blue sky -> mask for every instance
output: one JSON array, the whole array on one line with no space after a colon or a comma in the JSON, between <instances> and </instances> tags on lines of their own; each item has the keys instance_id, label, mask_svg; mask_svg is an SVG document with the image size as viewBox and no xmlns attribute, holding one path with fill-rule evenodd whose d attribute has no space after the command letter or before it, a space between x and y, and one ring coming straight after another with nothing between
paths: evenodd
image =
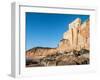
<instances>
[{"instance_id":1,"label":"blue sky","mask_svg":"<svg viewBox=\"0 0 100 80\"><path fill-rule=\"evenodd\" d=\"M70 23L77 18L81 18L82 22L83 22L89 18L89 15L83 15L67 14L56 14L44 13L40 13L26 12L26 50L30 49L34 47L49 47L53 48L57 47L57 46L59 42L62 38L63 37L63 33L68 30L68 24Z\"/></svg>"}]
</instances>

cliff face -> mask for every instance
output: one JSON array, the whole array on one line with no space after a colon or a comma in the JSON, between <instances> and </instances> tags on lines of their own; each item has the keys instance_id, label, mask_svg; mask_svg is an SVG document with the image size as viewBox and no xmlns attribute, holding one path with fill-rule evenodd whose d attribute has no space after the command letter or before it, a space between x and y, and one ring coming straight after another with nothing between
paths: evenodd
<instances>
[{"instance_id":1,"label":"cliff face","mask_svg":"<svg viewBox=\"0 0 100 80\"><path fill-rule=\"evenodd\" d=\"M56 65L73 64L71 65L76 64L87 64L89 63L89 59L90 39L89 41L90 37L90 33L89 31L90 25L90 21L88 20L82 23L80 18L77 18L77 19L73 21L73 22L69 24L69 29L63 34L63 38L61 39L57 48L53 48L39 47L34 48L27 51L26 52L26 65L29 66L43 66Z\"/></svg>"},{"instance_id":2,"label":"cliff face","mask_svg":"<svg viewBox=\"0 0 100 80\"><path fill-rule=\"evenodd\" d=\"M90 23L89 20L84 22L83 24L79 18L76 19L76 20L69 24L69 30L68 31L64 33L63 38L60 42L58 48L59 51L63 51L67 52L65 51L69 52L73 50L81 51L79 50L83 49L89 50L90 41L89 38L90 40L89 27L90 26L89 23Z\"/></svg>"}]
</instances>

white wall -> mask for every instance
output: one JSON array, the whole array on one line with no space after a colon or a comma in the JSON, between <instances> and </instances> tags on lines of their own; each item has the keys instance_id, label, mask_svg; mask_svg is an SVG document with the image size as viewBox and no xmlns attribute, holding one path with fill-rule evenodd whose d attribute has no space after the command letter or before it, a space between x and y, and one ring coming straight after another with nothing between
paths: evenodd
<instances>
[{"instance_id":1,"label":"white wall","mask_svg":"<svg viewBox=\"0 0 100 80\"><path fill-rule=\"evenodd\" d=\"M100 3L99 5L100 1L98 0L26 0L29 1L34 1L34 3L43 3L43 2L49 5L49 4L52 5L50 4L55 5L60 5L65 6L69 4L81 6L83 5L88 6L86 7L92 6L96 7L97 11L97 24L95 25L98 25L93 27L97 29L97 34L98 32L96 39L97 41L95 43L97 51L98 57L97 56L98 60L97 73L85 74L87 73L79 74L67 74L59 76L56 75L52 76L40 77L36 78L38 77L25 78L17 79L19 80L23 79L21 80L99 80L100 78L99 76L100 72L100 48L99 50L100 46L99 48L100 44L100 21L99 23L100 19ZM11 59L10 60L11 56L11 2L15 1L13 0L1 0L0 3L0 80L14 80L13 78L9 76L11 68L10 70L11 65L10 67L11 61L10 63ZM24 0L15 0L18 1L26 1Z\"/></svg>"}]
</instances>

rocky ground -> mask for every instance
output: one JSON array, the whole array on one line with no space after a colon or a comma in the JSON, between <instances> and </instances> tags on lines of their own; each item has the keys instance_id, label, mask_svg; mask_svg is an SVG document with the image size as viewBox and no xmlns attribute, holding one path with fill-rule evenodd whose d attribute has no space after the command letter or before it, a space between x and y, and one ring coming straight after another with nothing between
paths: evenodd
<instances>
[{"instance_id":1,"label":"rocky ground","mask_svg":"<svg viewBox=\"0 0 100 80\"><path fill-rule=\"evenodd\" d=\"M77 51L75 50L71 52L68 52L58 53L51 55L38 59L26 59L26 67L32 67L47 66L58 66L63 65L61 66L66 65L82 65L89 64L90 59L89 56L89 51L84 49L79 50L81 51Z\"/></svg>"}]
</instances>

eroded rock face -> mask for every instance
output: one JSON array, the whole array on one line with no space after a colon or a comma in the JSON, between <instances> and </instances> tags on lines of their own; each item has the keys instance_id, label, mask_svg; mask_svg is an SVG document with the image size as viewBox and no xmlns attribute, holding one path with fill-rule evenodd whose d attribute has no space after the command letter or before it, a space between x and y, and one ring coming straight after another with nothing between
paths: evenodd
<instances>
[{"instance_id":1,"label":"eroded rock face","mask_svg":"<svg viewBox=\"0 0 100 80\"><path fill-rule=\"evenodd\" d=\"M71 25L69 26L69 30L68 31L64 33L63 38L60 42L59 45L58 49L59 47L59 51L63 51L61 50L66 51L68 52L69 51L76 50L80 51L81 49L85 49L89 50L90 44L90 34L89 29L90 23L89 25L90 21L88 20L85 22L81 24L81 20L79 18L77 19L68 25Z\"/></svg>"},{"instance_id":2,"label":"eroded rock face","mask_svg":"<svg viewBox=\"0 0 100 80\"><path fill-rule=\"evenodd\" d=\"M43 66L52 66L67 65L76 65L85 64L89 64L89 59L90 43L90 34L89 30L90 26L90 21L88 20L83 23L82 23L80 18L77 18L76 20L69 24L69 30L68 30L63 34L63 38L61 39L57 48L53 48L41 47L36 47L27 51L26 52L26 66L28 67Z\"/></svg>"}]
</instances>

